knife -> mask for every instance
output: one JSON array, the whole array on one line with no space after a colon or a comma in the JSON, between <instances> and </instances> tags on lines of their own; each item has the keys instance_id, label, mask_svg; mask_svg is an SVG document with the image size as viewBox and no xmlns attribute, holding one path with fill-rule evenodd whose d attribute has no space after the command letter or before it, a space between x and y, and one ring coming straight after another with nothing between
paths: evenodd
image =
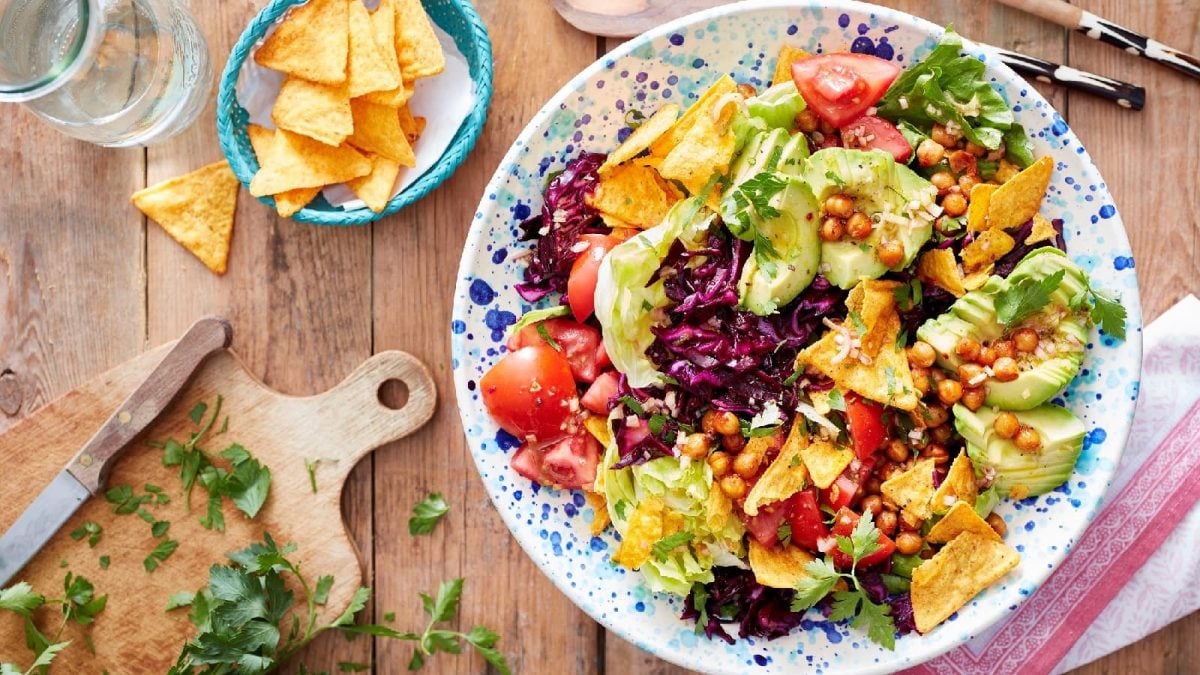
<instances>
[{"instance_id":1,"label":"knife","mask_svg":"<svg viewBox=\"0 0 1200 675\"><path fill-rule=\"evenodd\" d=\"M109 472L130 442L156 419L178 395L204 360L213 353L229 346L233 329L224 318L206 317L193 324L150 374L120 406L0 538L0 588L4 587L37 553L90 496L99 495L106 485Z\"/></svg>"}]
</instances>

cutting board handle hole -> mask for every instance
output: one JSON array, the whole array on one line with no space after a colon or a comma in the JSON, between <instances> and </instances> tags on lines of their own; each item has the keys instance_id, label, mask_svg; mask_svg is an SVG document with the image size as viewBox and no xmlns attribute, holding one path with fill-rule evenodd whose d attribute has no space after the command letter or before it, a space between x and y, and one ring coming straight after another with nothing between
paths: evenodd
<instances>
[{"instance_id":1,"label":"cutting board handle hole","mask_svg":"<svg viewBox=\"0 0 1200 675\"><path fill-rule=\"evenodd\" d=\"M409 395L408 387L404 381L396 378L391 378L381 383L377 392L377 396L380 403L384 406L392 410L399 410L405 407L408 401Z\"/></svg>"}]
</instances>

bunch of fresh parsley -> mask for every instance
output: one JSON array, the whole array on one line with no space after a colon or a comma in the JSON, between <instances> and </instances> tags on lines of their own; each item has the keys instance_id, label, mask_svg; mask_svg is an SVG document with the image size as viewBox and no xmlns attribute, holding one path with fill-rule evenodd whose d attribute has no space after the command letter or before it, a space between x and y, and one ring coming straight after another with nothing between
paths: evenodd
<instances>
[{"instance_id":1,"label":"bunch of fresh parsley","mask_svg":"<svg viewBox=\"0 0 1200 675\"><path fill-rule=\"evenodd\" d=\"M36 592L28 582L20 582L10 587L0 590L0 610L10 611L22 617L27 646L35 655L34 661L28 669L24 670L12 663L0 663L0 675L31 675L35 673L45 674L58 653L70 645L70 641L61 641L63 631L70 622L84 627L92 624L96 616L106 608L108 595L97 596L93 584L84 577L67 572L64 580L62 597L49 599ZM52 639L40 630L33 621L33 613L44 606L58 604L62 613L62 620ZM85 635L85 640L90 651L94 651L89 636Z\"/></svg>"},{"instance_id":2,"label":"bunch of fresh parsley","mask_svg":"<svg viewBox=\"0 0 1200 675\"><path fill-rule=\"evenodd\" d=\"M804 612L833 592L833 604L829 619L834 622L849 619L854 628L865 628L871 640L890 650L895 650L895 625L890 605L873 602L862 586L855 573L858 562L878 550L880 532L874 525L869 512L860 518L850 537L840 536L836 538L838 550L854 559L850 572L839 572L827 558L820 558L808 563L805 568L807 574L796 586L796 594L791 606L793 612ZM843 579L850 583L847 590L832 591L836 584Z\"/></svg>"}]
</instances>

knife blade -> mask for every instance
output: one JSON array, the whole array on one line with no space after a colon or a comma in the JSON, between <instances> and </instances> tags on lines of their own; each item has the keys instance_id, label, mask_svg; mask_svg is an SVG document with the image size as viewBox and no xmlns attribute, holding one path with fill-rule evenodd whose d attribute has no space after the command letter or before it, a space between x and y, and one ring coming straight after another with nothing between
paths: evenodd
<instances>
[{"instance_id":1,"label":"knife blade","mask_svg":"<svg viewBox=\"0 0 1200 675\"><path fill-rule=\"evenodd\" d=\"M42 548L90 496L98 495L105 487L109 472L129 443L160 415L179 394L206 358L213 353L229 346L232 336L231 326L224 318L206 317L193 324L143 382L134 390L65 467L42 491L0 538L0 587L4 587Z\"/></svg>"}]
</instances>

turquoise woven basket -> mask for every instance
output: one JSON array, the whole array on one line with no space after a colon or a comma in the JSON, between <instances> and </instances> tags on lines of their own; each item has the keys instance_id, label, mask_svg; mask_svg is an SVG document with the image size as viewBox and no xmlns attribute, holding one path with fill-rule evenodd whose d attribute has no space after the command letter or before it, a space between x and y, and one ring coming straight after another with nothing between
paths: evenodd
<instances>
[{"instance_id":1,"label":"turquoise woven basket","mask_svg":"<svg viewBox=\"0 0 1200 675\"><path fill-rule=\"evenodd\" d=\"M447 178L458 168L475 145L484 125L492 94L493 67L491 45L487 30L471 3L466 0L421 0L432 21L452 37L468 63L476 98L474 106L438 162L416 181L390 200L384 210L378 214L366 208L347 210L330 206L321 195L291 218L297 221L320 225L348 226L365 224L395 213L423 197ZM274 0L252 20L235 45L222 74L218 96L217 123L220 145L233 170L243 185L248 186L259 167L247 135L248 113L237 101L236 85L243 63L271 26L292 6L303 4L307 0ZM267 196L258 200L274 208L274 198Z\"/></svg>"}]
</instances>

